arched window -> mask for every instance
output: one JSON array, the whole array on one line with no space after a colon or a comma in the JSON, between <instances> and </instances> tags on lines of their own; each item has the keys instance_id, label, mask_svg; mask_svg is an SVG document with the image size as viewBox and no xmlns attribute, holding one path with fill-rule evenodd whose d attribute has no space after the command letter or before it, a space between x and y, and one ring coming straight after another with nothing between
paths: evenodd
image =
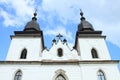
<instances>
[{"instance_id":1,"label":"arched window","mask_svg":"<svg viewBox=\"0 0 120 80\"><path fill-rule=\"evenodd\" d=\"M59 70L55 71L56 74L54 75L52 80L69 80L66 74L64 73L67 72L61 69L57 69Z\"/></svg>"},{"instance_id":2,"label":"arched window","mask_svg":"<svg viewBox=\"0 0 120 80\"><path fill-rule=\"evenodd\" d=\"M60 74L56 77L56 79L54 80L66 80L64 76Z\"/></svg>"},{"instance_id":3,"label":"arched window","mask_svg":"<svg viewBox=\"0 0 120 80\"><path fill-rule=\"evenodd\" d=\"M104 73L100 70L98 72L98 80L106 80L105 77Z\"/></svg>"},{"instance_id":4,"label":"arched window","mask_svg":"<svg viewBox=\"0 0 120 80\"><path fill-rule=\"evenodd\" d=\"M59 47L57 55L60 57L64 56L63 55L63 50L60 48Z\"/></svg>"},{"instance_id":5,"label":"arched window","mask_svg":"<svg viewBox=\"0 0 120 80\"><path fill-rule=\"evenodd\" d=\"M23 49L21 53L20 59L26 59L27 54L27 50L25 49Z\"/></svg>"},{"instance_id":6,"label":"arched window","mask_svg":"<svg viewBox=\"0 0 120 80\"><path fill-rule=\"evenodd\" d=\"M22 72L20 70L18 71L17 71L15 75L14 80L21 80L22 76Z\"/></svg>"},{"instance_id":7,"label":"arched window","mask_svg":"<svg viewBox=\"0 0 120 80\"><path fill-rule=\"evenodd\" d=\"M91 50L92 58L98 58L98 56L97 52L94 48Z\"/></svg>"}]
</instances>

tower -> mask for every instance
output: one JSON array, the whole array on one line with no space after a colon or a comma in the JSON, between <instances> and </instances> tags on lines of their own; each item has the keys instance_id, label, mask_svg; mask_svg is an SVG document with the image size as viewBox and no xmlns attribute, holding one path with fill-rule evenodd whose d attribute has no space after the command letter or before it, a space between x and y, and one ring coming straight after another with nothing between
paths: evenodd
<instances>
[{"instance_id":1,"label":"tower","mask_svg":"<svg viewBox=\"0 0 120 80\"><path fill-rule=\"evenodd\" d=\"M105 40L106 36L104 36L102 35L102 31L98 31L94 30L93 26L89 22L85 20L85 17L83 17L83 13L82 10L80 14L81 16L81 21L79 25L78 24L78 29L76 33L75 48L78 52L81 57L81 60L110 60L110 56L106 45Z\"/></svg>"},{"instance_id":2,"label":"tower","mask_svg":"<svg viewBox=\"0 0 120 80\"><path fill-rule=\"evenodd\" d=\"M32 61L36 60L39 60L39 57L41 53L44 48L44 46L43 33L41 29L40 31L40 27L38 23L37 22L37 17L36 19L37 14L35 11L34 16L31 21L27 23L23 31L17 31L13 32L16 34L14 35L12 35L11 38L12 39L8 53L6 60L14 60L12 61L16 60L14 61L25 60L23 59Z\"/></svg>"}]
</instances>

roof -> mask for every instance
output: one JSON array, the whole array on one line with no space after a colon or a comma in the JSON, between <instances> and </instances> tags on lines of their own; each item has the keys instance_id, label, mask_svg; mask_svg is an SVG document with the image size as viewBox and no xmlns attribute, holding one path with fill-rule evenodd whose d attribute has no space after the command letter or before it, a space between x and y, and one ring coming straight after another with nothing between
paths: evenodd
<instances>
[{"instance_id":1,"label":"roof","mask_svg":"<svg viewBox=\"0 0 120 80\"><path fill-rule=\"evenodd\" d=\"M81 16L81 22L78 26L78 31L94 31L92 24L91 24L87 21L86 21L84 16L83 18L83 14L82 10L80 14Z\"/></svg>"},{"instance_id":2,"label":"roof","mask_svg":"<svg viewBox=\"0 0 120 80\"><path fill-rule=\"evenodd\" d=\"M24 30L25 31L40 31L40 28L38 23L34 20L33 20L29 22L28 22L25 27Z\"/></svg>"},{"instance_id":3,"label":"roof","mask_svg":"<svg viewBox=\"0 0 120 80\"><path fill-rule=\"evenodd\" d=\"M92 24L91 24L87 21L86 20L82 20L80 24L78 26L78 31L83 31L87 30L94 31Z\"/></svg>"},{"instance_id":4,"label":"roof","mask_svg":"<svg viewBox=\"0 0 120 80\"><path fill-rule=\"evenodd\" d=\"M40 28L38 23L37 22L37 18L36 17L37 13L35 11L34 16L31 21L27 23L24 29L24 31L40 31Z\"/></svg>"}]
</instances>

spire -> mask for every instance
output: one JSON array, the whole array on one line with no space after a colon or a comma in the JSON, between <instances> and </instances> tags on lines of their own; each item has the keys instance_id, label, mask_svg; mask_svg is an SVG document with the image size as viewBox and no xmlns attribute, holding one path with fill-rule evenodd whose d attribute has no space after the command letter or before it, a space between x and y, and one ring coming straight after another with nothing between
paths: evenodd
<instances>
[{"instance_id":1,"label":"spire","mask_svg":"<svg viewBox=\"0 0 120 80\"><path fill-rule=\"evenodd\" d=\"M66 43L67 41L68 40L64 39L63 42Z\"/></svg>"},{"instance_id":2,"label":"spire","mask_svg":"<svg viewBox=\"0 0 120 80\"><path fill-rule=\"evenodd\" d=\"M56 44L56 40L54 39L51 41L53 42L52 45Z\"/></svg>"},{"instance_id":3,"label":"spire","mask_svg":"<svg viewBox=\"0 0 120 80\"><path fill-rule=\"evenodd\" d=\"M78 31L94 31L92 24L91 24L87 21L86 21L84 16L83 18L83 13L81 9L80 8L80 12L81 18L80 17L81 21L80 24L78 26Z\"/></svg>"},{"instance_id":4,"label":"spire","mask_svg":"<svg viewBox=\"0 0 120 80\"><path fill-rule=\"evenodd\" d=\"M37 10L35 10L34 15L34 17L32 17L32 20L26 24L25 29L24 27L24 31L40 31L40 29L39 25L36 20L37 20L36 15L37 17L37 12L36 14Z\"/></svg>"},{"instance_id":5,"label":"spire","mask_svg":"<svg viewBox=\"0 0 120 80\"><path fill-rule=\"evenodd\" d=\"M81 9L80 9L81 21L85 20L85 17L83 17L83 13Z\"/></svg>"},{"instance_id":6,"label":"spire","mask_svg":"<svg viewBox=\"0 0 120 80\"><path fill-rule=\"evenodd\" d=\"M52 42L55 43L56 43L56 40L54 38Z\"/></svg>"},{"instance_id":7,"label":"spire","mask_svg":"<svg viewBox=\"0 0 120 80\"><path fill-rule=\"evenodd\" d=\"M67 44L67 40L65 38L63 41L63 44Z\"/></svg>"},{"instance_id":8,"label":"spire","mask_svg":"<svg viewBox=\"0 0 120 80\"><path fill-rule=\"evenodd\" d=\"M37 20L36 15L37 17L37 10L35 10L34 17L31 17L33 18L31 19L36 21Z\"/></svg>"}]
</instances>

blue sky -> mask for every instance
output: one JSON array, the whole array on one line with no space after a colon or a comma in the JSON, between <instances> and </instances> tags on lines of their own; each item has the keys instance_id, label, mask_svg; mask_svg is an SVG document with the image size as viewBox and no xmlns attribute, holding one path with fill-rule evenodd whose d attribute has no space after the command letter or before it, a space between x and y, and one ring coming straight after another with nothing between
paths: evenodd
<instances>
[{"instance_id":1,"label":"blue sky","mask_svg":"<svg viewBox=\"0 0 120 80\"><path fill-rule=\"evenodd\" d=\"M80 14L79 16L80 10L78 9L82 9L83 13L84 11L84 16L88 22L89 21L92 24L95 30L101 30L103 31L103 35L107 35L106 42L112 59L116 60L120 60L120 19L120 9L119 4L120 6L120 0L108 0L110 1L104 0L59 0L0 0L0 60L5 60L5 58L7 54L11 40L10 37L10 35L14 35L14 31L22 31L24 28L27 22L30 21L33 16L35 9L37 9L37 20L40 25L40 29L43 30L45 43L46 47L49 49L51 45L52 41L53 38L57 38L55 36L59 33L61 33L68 41L70 46L74 45L75 36L77 29L77 27L80 22Z\"/></svg>"}]
</instances>

